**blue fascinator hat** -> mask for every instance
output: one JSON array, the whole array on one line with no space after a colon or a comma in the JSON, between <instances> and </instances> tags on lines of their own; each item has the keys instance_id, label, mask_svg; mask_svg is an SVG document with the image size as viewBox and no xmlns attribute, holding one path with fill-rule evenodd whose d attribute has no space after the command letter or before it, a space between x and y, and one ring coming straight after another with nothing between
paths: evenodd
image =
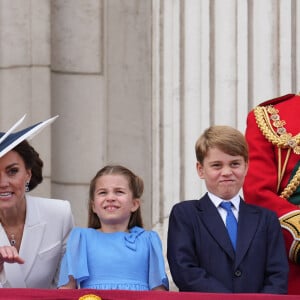
<instances>
[{"instance_id":1,"label":"blue fascinator hat","mask_svg":"<svg viewBox=\"0 0 300 300\"><path fill-rule=\"evenodd\" d=\"M56 116L41 122L39 122L22 130L15 132L14 132L21 124L24 120L26 116L25 114L21 119L16 122L7 132L0 132L0 158L19 144L26 139L29 140L31 139L43 129L53 122L58 116Z\"/></svg>"}]
</instances>

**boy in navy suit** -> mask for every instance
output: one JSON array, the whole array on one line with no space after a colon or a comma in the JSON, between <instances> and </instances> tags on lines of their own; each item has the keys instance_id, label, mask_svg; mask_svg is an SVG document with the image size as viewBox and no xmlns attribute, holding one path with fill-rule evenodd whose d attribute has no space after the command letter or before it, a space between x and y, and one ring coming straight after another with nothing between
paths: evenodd
<instances>
[{"instance_id":1,"label":"boy in navy suit","mask_svg":"<svg viewBox=\"0 0 300 300\"><path fill-rule=\"evenodd\" d=\"M271 211L264 208L245 203L239 195L248 167L248 148L243 134L230 126L210 126L198 139L195 146L197 160L196 167L198 176L205 181L208 192L199 200L184 201L175 205L170 213L168 234L167 257L173 279L180 291L216 292L225 293L256 293L287 294L288 265L283 237L277 216Z\"/></svg>"}]
</instances>

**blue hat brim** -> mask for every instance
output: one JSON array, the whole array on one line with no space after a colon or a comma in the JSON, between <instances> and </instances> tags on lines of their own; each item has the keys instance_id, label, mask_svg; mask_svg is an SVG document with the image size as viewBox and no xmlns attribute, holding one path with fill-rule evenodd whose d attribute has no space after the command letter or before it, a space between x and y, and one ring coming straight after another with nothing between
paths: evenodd
<instances>
[{"instance_id":1,"label":"blue hat brim","mask_svg":"<svg viewBox=\"0 0 300 300\"><path fill-rule=\"evenodd\" d=\"M7 133L1 132L0 135L0 158L19 144L26 139L29 140L31 139L43 129L54 121L58 116L53 117L45 121L37 123L36 124L19 131L14 133L10 133L12 128L15 129L24 120L25 116L15 124Z\"/></svg>"}]
</instances>

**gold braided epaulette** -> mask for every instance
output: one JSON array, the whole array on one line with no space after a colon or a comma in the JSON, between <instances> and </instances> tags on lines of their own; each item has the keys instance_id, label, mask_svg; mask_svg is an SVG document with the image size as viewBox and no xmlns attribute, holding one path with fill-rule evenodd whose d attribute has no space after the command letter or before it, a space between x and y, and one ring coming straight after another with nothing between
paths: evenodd
<instances>
[{"instance_id":1,"label":"gold braided epaulette","mask_svg":"<svg viewBox=\"0 0 300 300\"><path fill-rule=\"evenodd\" d=\"M280 148L291 148L295 154L300 154L300 133L294 136L286 131L284 125L287 123L283 120L280 120L280 117L278 113L278 110L271 105L265 107L261 106L257 106L254 110L254 114L256 119L256 122L261 131L268 141ZM276 129L276 132L273 127L273 125ZM273 122L271 125L271 121Z\"/></svg>"},{"instance_id":2,"label":"gold braided epaulette","mask_svg":"<svg viewBox=\"0 0 300 300\"><path fill-rule=\"evenodd\" d=\"M279 187L284 174L287 161L291 150L298 155L300 154L300 133L294 136L290 133L287 132L285 127L286 123L285 121L280 119L279 110L275 108L271 105L265 106L258 106L254 109L254 113L256 120L257 125L266 139L274 145L278 147L279 162L278 169L278 175L277 192L279 189ZM296 173L281 193L279 196L288 200L300 185L300 169L299 167ZM287 149L288 153L286 157L286 161L282 167L280 161L281 157L281 149Z\"/></svg>"},{"instance_id":3,"label":"gold braided epaulette","mask_svg":"<svg viewBox=\"0 0 300 300\"><path fill-rule=\"evenodd\" d=\"M300 169L299 167L296 173L293 177L289 183L284 189L279 196L286 199L290 198L290 197L296 190L300 184Z\"/></svg>"}]
</instances>

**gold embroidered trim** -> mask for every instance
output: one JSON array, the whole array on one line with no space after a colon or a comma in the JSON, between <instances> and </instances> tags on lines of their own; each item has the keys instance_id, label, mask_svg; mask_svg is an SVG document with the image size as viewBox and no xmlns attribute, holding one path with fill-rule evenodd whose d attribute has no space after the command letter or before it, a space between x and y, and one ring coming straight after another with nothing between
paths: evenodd
<instances>
[{"instance_id":1,"label":"gold embroidered trim","mask_svg":"<svg viewBox=\"0 0 300 300\"><path fill-rule=\"evenodd\" d=\"M300 134L294 135L293 137L291 133L287 133L287 132L284 126L287 123L283 120L280 120L279 111L271 105L265 107L257 106L254 110L254 112L258 126L266 138L273 144L281 148L291 148L295 154L300 155ZM276 132L273 128L273 125L276 129Z\"/></svg>"},{"instance_id":2,"label":"gold embroidered trim","mask_svg":"<svg viewBox=\"0 0 300 300\"><path fill-rule=\"evenodd\" d=\"M280 197L287 199L295 192L297 188L300 184L300 167L299 167L296 173L293 177L292 179L282 192L281 191Z\"/></svg>"},{"instance_id":3,"label":"gold embroidered trim","mask_svg":"<svg viewBox=\"0 0 300 300\"><path fill-rule=\"evenodd\" d=\"M298 210L296 210L284 215L281 217L279 219L281 226L285 228L290 231L294 238L295 239L300 240L300 211Z\"/></svg>"},{"instance_id":4,"label":"gold embroidered trim","mask_svg":"<svg viewBox=\"0 0 300 300\"><path fill-rule=\"evenodd\" d=\"M254 113L258 127L269 142L278 147L278 157L279 161L278 172L277 193L279 190L280 184L283 177L290 154L291 149L296 155L300 155L300 134L294 135L293 137L291 133L287 133L286 128L283 126L287 124L285 121L280 119L279 110L275 108L271 105L264 107L258 106L254 109ZM297 188L300 184L300 169L299 167L296 173L290 182L285 189L281 192L280 197L287 199L295 192ZM281 164L281 149L288 149L283 166L283 168Z\"/></svg>"},{"instance_id":5,"label":"gold embroidered trim","mask_svg":"<svg viewBox=\"0 0 300 300\"><path fill-rule=\"evenodd\" d=\"M289 258L295 263L299 263L299 261L298 256L299 258L300 242L298 241L294 241L291 246L289 254Z\"/></svg>"},{"instance_id":6,"label":"gold embroidered trim","mask_svg":"<svg viewBox=\"0 0 300 300\"><path fill-rule=\"evenodd\" d=\"M279 219L281 226L286 229L292 234L294 241L291 246L289 253L289 257L293 262L297 262L298 261L298 257L300 253L300 240L299 242L300 236L300 211L294 211L285 215L280 218Z\"/></svg>"}]
</instances>

